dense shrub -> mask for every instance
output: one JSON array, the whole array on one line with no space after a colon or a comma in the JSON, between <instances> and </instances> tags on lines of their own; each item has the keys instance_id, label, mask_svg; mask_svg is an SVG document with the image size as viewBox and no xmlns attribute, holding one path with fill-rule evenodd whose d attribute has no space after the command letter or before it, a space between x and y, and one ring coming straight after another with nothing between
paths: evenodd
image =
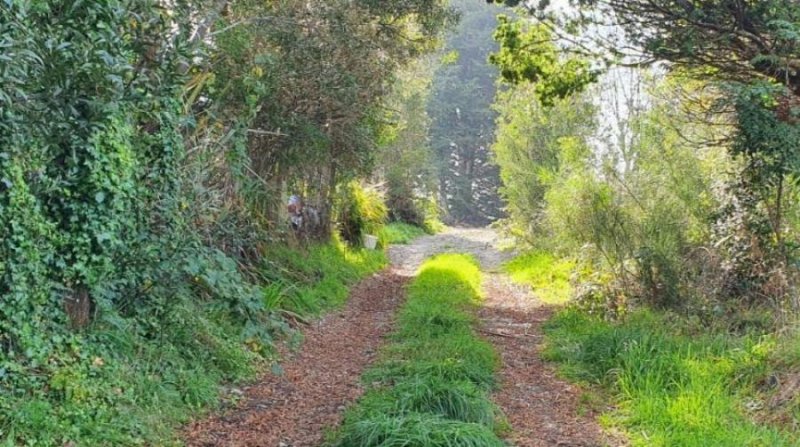
<instances>
[{"instance_id":1,"label":"dense shrub","mask_svg":"<svg viewBox=\"0 0 800 447\"><path fill-rule=\"evenodd\" d=\"M623 140L608 143L608 148L591 150L593 135L600 131L591 124L594 110L578 97L561 100L546 109L539 103L529 86L515 86L498 106L502 113L500 130L495 150L506 183L503 192L510 202L508 225L514 235L540 249L578 260L578 265L593 273L583 276L576 288L587 305L598 310L605 307L615 314L624 303L640 302L666 308L684 307L700 313L734 297L741 298L743 294L724 285L736 281L724 268L735 259L727 246L747 244L760 238L751 239L735 226L752 220L756 213L743 214L744 208L724 225L726 231L718 232L733 180L731 174L742 165L724 145L713 145L697 148L687 139L718 138L717 127L691 121L683 110L674 108L674 100L666 90L677 80L665 79L651 85L654 100L645 107L634 104L637 112L616 125L629 129ZM759 253L758 247L741 247L751 255ZM678 132L671 122L681 122L682 128Z\"/></svg>"}]
</instances>

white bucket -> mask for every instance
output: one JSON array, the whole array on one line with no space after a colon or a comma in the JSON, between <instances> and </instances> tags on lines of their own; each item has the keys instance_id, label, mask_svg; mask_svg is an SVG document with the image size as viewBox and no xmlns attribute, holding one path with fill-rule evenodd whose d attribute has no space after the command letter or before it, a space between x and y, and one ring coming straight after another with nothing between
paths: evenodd
<instances>
[{"instance_id":1,"label":"white bucket","mask_svg":"<svg viewBox=\"0 0 800 447\"><path fill-rule=\"evenodd\" d=\"M373 235L365 234L364 237L364 246L368 249L372 250L376 249L378 240L378 237Z\"/></svg>"}]
</instances>

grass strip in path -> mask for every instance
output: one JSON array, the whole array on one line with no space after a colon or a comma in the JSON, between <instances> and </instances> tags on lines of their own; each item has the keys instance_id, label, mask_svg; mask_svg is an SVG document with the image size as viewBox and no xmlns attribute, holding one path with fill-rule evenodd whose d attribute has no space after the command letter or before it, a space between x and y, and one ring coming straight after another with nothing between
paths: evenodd
<instances>
[{"instance_id":1,"label":"grass strip in path","mask_svg":"<svg viewBox=\"0 0 800 447\"><path fill-rule=\"evenodd\" d=\"M469 256L450 254L435 257L425 263L408 290L408 300L399 313L398 327L393 336L393 341L384 351L380 362L365 373L364 380L371 387L357 404L347 412L342 426L331 438L330 445L338 447L393 447L398 446L499 447L507 445L496 434L506 426L499 411L490 400L490 393L495 384L494 374L498 366L498 358L491 345L479 338L474 329L476 322L473 312L479 300L481 275L476 262Z\"/></svg>"}]
</instances>

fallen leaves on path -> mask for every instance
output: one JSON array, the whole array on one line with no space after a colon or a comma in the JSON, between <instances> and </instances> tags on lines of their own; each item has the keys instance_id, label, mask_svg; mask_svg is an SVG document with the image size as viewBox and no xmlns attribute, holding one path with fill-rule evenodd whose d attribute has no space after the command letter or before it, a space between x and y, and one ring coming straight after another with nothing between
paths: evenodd
<instances>
[{"instance_id":1,"label":"fallen leaves on path","mask_svg":"<svg viewBox=\"0 0 800 447\"><path fill-rule=\"evenodd\" d=\"M326 429L338 425L344 409L364 392L360 382L361 373L374 358L383 339L390 330L393 316L404 295L404 287L409 278L398 275L389 270L364 281L352 291L349 301L344 309L330 314L310 326L304 333L304 341L298 353L283 352L282 375L265 375L255 383L242 389L241 399L236 407L218 415L191 423L185 429L185 441L188 446L308 447L321 445Z\"/></svg>"},{"instance_id":2,"label":"fallen leaves on path","mask_svg":"<svg viewBox=\"0 0 800 447\"><path fill-rule=\"evenodd\" d=\"M502 366L499 374L500 388L494 395L495 402L501 407L511 426L507 440L517 447L542 447L546 446L581 447L608 445L610 441L605 438L591 411L580 412L580 389L557 377L553 367L540 358L539 351L542 340L541 325L552 315L552 309L543 306L523 288L510 283L509 279L502 275L495 274L487 276L484 286L486 297L484 304L479 314L483 324L481 331L493 344L502 358Z\"/></svg>"}]
</instances>

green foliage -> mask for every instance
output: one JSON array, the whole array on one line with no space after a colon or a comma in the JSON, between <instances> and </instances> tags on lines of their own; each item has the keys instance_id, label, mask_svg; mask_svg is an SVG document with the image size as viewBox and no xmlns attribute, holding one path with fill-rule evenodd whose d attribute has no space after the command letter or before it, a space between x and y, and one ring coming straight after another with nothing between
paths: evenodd
<instances>
[{"instance_id":1,"label":"green foliage","mask_svg":"<svg viewBox=\"0 0 800 447\"><path fill-rule=\"evenodd\" d=\"M393 336L393 343L386 347L378 365L365 373L364 381L373 385L355 407L347 411L343 425L331 440L334 446L373 446L402 445L448 446L505 446L495 433L502 427L501 415L487 395L495 383L493 375L498 363L497 356L490 345L476 337L473 328L476 320L470 311L479 301L480 273L475 260L463 255L442 255L429 260L421 267L418 277L409 287L408 300L400 312L397 330Z\"/></svg>"},{"instance_id":2,"label":"green foliage","mask_svg":"<svg viewBox=\"0 0 800 447\"><path fill-rule=\"evenodd\" d=\"M550 28L546 25L526 26L523 21L512 20L505 16L498 16L499 23L494 37L500 44L500 50L490 56L490 61L499 67L502 78L513 85L523 82L535 83L538 99L546 106L552 106L556 99L562 99L582 91L590 84L596 82L599 74L596 70L591 70L588 60L575 57L565 59L556 45Z\"/></svg>"},{"instance_id":3,"label":"green foliage","mask_svg":"<svg viewBox=\"0 0 800 447\"><path fill-rule=\"evenodd\" d=\"M707 173L696 169L686 176L688 165L702 166L702 157L681 146L666 146L667 153L649 152L650 146L641 146L637 168L623 179L617 176L612 182L606 182L593 176L590 172L580 169L560 180L546 193L546 222L563 249L583 250L583 254L602 270L608 269L629 298L637 297L649 303L661 306L682 305L680 297L691 298L697 295L710 297L709 284L694 283L693 272L689 266L692 260L688 255L694 230L708 232L707 224L713 210L698 207L696 213L691 209L698 206L697 198L712 197ZM705 289L692 292L679 288L690 283ZM683 172L679 177L671 172Z\"/></svg>"},{"instance_id":4,"label":"green foliage","mask_svg":"<svg viewBox=\"0 0 800 447\"><path fill-rule=\"evenodd\" d=\"M322 222L317 239L327 239L333 215L331 207L337 186L352 179L367 177L375 165L384 127L384 99L392 89L390 84L398 70L436 47L438 33L457 18L445 1L372 2L366 1L263 2L248 0L229 3L216 35L225 44L212 50L207 75L208 81L197 86L196 98L210 97L212 106L197 119L216 118L220 129L210 129L226 142L235 138L236 155L244 161L235 167L242 179L229 185L248 197L249 206L272 223L283 221L281 197L289 190L302 193L307 203L317 209ZM310 10L316 25L311 32L300 24L306 23Z\"/></svg>"},{"instance_id":5,"label":"green foliage","mask_svg":"<svg viewBox=\"0 0 800 447\"><path fill-rule=\"evenodd\" d=\"M437 415L411 413L407 413L400 417L392 417L385 414L378 414L368 419L353 423L349 430L337 445L345 446L405 446L412 445L436 447L444 446L463 447L502 447L507 445L490 430L479 424L462 422L445 418Z\"/></svg>"},{"instance_id":6,"label":"green foliage","mask_svg":"<svg viewBox=\"0 0 800 447\"><path fill-rule=\"evenodd\" d=\"M616 124L630 133L594 151L592 140L599 131L593 120L597 111L585 98L577 97L556 101L548 110L541 107L530 85L512 88L497 106L501 113L498 140L494 148L505 184L503 194L509 201L509 218L506 222L513 234L536 248L579 260L583 267L595 273L583 275L584 285L575 290L606 302L609 298L614 313L624 302L643 302L659 306L684 306L698 310L723 297L719 286L726 276L719 273L720 259L714 248L698 253L698 245L711 244L714 218L722 200L718 185L725 183L736 165L724 147L715 146L696 149L688 139L712 139L713 126L688 122L685 114L668 100L651 102L649 110L626 106L641 111ZM669 98L668 90L676 79L651 87L656 94Z\"/></svg>"},{"instance_id":7,"label":"green foliage","mask_svg":"<svg viewBox=\"0 0 800 447\"><path fill-rule=\"evenodd\" d=\"M393 93L386 98L387 119L391 120L391 125L384 126L382 146L378 154L378 171L386 187L386 201L391 220L423 227L426 220L435 214L437 207L435 201L437 182L437 170L429 140L430 118L426 110L430 97L432 77L438 65L430 56L421 59L398 73L395 81Z\"/></svg>"},{"instance_id":8,"label":"green foliage","mask_svg":"<svg viewBox=\"0 0 800 447\"><path fill-rule=\"evenodd\" d=\"M797 190L797 176L800 165L798 139L800 135L800 123L797 119L797 103L784 86L766 83L732 86L736 99L737 134L730 150L746 162L739 181L730 187L728 199L721 209L715 227L720 239L718 245L728 260L726 272L732 278L728 285L732 293L760 301L764 295L781 300L786 299L768 291L776 280L776 267L790 262L797 257L797 239L785 219ZM749 234L749 238L724 238L723 233Z\"/></svg>"},{"instance_id":9,"label":"green foliage","mask_svg":"<svg viewBox=\"0 0 800 447\"><path fill-rule=\"evenodd\" d=\"M13 376L26 373L18 364L4 360L0 370L5 391L0 401L0 430L4 437L35 445L63 445L66 441L82 445L136 445L146 442L165 444L173 441L175 427L197 413L217 406L219 384L252 378L272 355L272 336L288 334L289 328L277 315L302 318L342 304L347 297L349 286L385 265L385 256L379 251L356 251L335 243L313 247L304 253L280 248L271 253L257 273L270 285L264 288L248 287L232 262L220 253L192 259L185 268L193 275L190 284L171 299L172 303L157 316L147 314L141 308L137 319L109 315L95 323L90 334L68 336L64 350L56 350L47 366L40 367L34 381Z\"/></svg>"},{"instance_id":10,"label":"green foliage","mask_svg":"<svg viewBox=\"0 0 800 447\"><path fill-rule=\"evenodd\" d=\"M566 310L546 324L547 341L546 358L559 363L563 373L572 379L604 385L619 401L619 409L609 415L614 423L625 428L633 445L650 446L730 446L735 445L772 446L797 445L797 436L756 422L742 408L754 391L754 387L769 367L768 357L774 346L770 339L751 336L736 338L724 333L710 333L706 330L683 323L676 324L665 316L641 312L634 313L618 324L612 324L574 310Z\"/></svg>"},{"instance_id":11,"label":"green foliage","mask_svg":"<svg viewBox=\"0 0 800 447\"><path fill-rule=\"evenodd\" d=\"M547 252L539 251L524 254L515 258L504 266L505 271L510 274L513 281L531 286L537 298L547 304L564 304L573 297L572 276L576 271L576 262L569 260L559 260Z\"/></svg>"},{"instance_id":12,"label":"green foliage","mask_svg":"<svg viewBox=\"0 0 800 447\"><path fill-rule=\"evenodd\" d=\"M378 235L388 219L388 211L382 194L376 189L372 187L366 187L357 181L352 181L342 187L336 208L339 233L343 239L351 245L356 246L362 245L364 235Z\"/></svg>"},{"instance_id":13,"label":"green foliage","mask_svg":"<svg viewBox=\"0 0 800 447\"><path fill-rule=\"evenodd\" d=\"M499 167L503 185L499 191L507 204L506 209L508 216L503 222L514 236L534 244L544 225L542 207L546 191L579 161L586 158L590 151L587 141L595 128L595 110L586 97L579 96L557 101L549 108L542 107L536 99L536 87L530 84L522 84L510 88L499 94L494 106L499 115L495 142L492 147L495 162Z\"/></svg>"},{"instance_id":14,"label":"green foliage","mask_svg":"<svg viewBox=\"0 0 800 447\"><path fill-rule=\"evenodd\" d=\"M798 14L796 6L789 0L768 0L737 5L733 8L725 1L704 2L690 7L673 2L663 1L632 1L613 0L609 2L635 43L642 46L649 54L684 66L695 67L714 78L750 82L757 81L766 76L795 89L800 81L796 74L796 58L800 51L800 40L798 36Z\"/></svg>"},{"instance_id":15,"label":"green foliage","mask_svg":"<svg viewBox=\"0 0 800 447\"><path fill-rule=\"evenodd\" d=\"M796 175L800 170L800 160L798 156L798 137L800 137L800 127L798 123L800 112L791 101L791 94L783 86L767 83L749 84L735 89L738 96L736 102L739 130L736 141L732 148L735 154L743 154L754 161L750 180L762 186L775 188L780 179L791 173Z\"/></svg>"},{"instance_id":16,"label":"green foliage","mask_svg":"<svg viewBox=\"0 0 800 447\"><path fill-rule=\"evenodd\" d=\"M311 248L305 256L282 251L273 261L267 246L276 244L274 205L288 186L319 193L322 218L327 224L332 194L338 183L369 171L377 138L376 109L396 69L434 46L436 33L455 17L444 2L317 2L176 2L166 7L158 0L95 2L46 0L35 2L4 1L0 7L0 286L0 440L11 445L131 445L172 443L174 426L217 401L217 385L250 377L271 352L272 338L287 330L286 319L314 313L345 300L348 284L386 264L382 253L347 250L338 244ZM373 232L386 214L372 195L358 196L358 224ZM303 26L311 9L316 29Z\"/></svg>"},{"instance_id":17,"label":"green foliage","mask_svg":"<svg viewBox=\"0 0 800 447\"><path fill-rule=\"evenodd\" d=\"M568 50L588 54L608 63L640 61L649 63L652 59L669 61L672 68L692 70L696 76L706 80L745 82L759 82L765 77L789 87L796 92L800 79L797 73L797 56L800 52L800 34L798 30L798 11L792 0L765 0L756 2L732 3L727 0L717 0L700 2L661 0L569 0L568 4L546 0L535 2L521 2L517 0L487 0L490 2L522 7L538 20L543 21L566 41ZM616 38L617 30L609 34L608 29L616 29L624 32L624 38Z\"/></svg>"},{"instance_id":18,"label":"green foliage","mask_svg":"<svg viewBox=\"0 0 800 447\"><path fill-rule=\"evenodd\" d=\"M673 104L692 107L692 124L709 121L705 136L679 129L678 134L690 137L698 151L710 147L728 149L730 158L743 163L734 179L711 179L726 184L713 194L719 209L700 217L695 211L706 208L709 182L695 178L681 186L683 194L700 180L706 183L697 202L678 197L681 203L651 190L641 190L629 179L628 169L636 170L638 148L623 159L624 168L605 168L624 188L614 201L626 195L635 196L636 201L649 202L651 192L670 205L649 210L660 215L647 222L633 208L606 215L641 222L626 229L625 220L609 228L619 233L614 242L625 241L637 234L651 241L630 250L638 272L632 272L646 292L662 296L654 301L670 304L684 291L670 285L681 280L680 270L717 270L716 280L723 295L754 301L786 302L789 279L795 272L786 272L786 267L795 263L797 243L786 220L796 188L798 116L800 34L798 30L798 8L789 0L774 0L740 3L725 1L690 2L635 0L584 1L571 0L568 7L548 1L532 2L505 1L501 3L523 6L540 24L526 35L520 24L503 23L497 30L505 48L496 57L505 77L515 82L528 77L542 84L545 97L554 92L569 94L591 79L585 62L553 71L562 81L547 87L547 68L559 64L559 53L579 54L610 65L622 62L628 65L664 60L683 81L700 80L718 91L709 97L674 98ZM679 265L691 250L679 228L687 223L695 234L713 235L706 248L713 265ZM621 125L617 139L623 141L631 135L636 141L636 122ZM695 212L692 222L681 222L679 206ZM610 110L613 114L637 108L629 105ZM710 138L713 126L726 130ZM663 221L670 229L659 228Z\"/></svg>"},{"instance_id":19,"label":"green foliage","mask_svg":"<svg viewBox=\"0 0 800 447\"><path fill-rule=\"evenodd\" d=\"M222 381L236 381L253 376L257 363L271 350L271 335L284 330L259 304L258 288L246 287L238 271L218 255L193 253L193 261L185 268L196 269L196 277L171 289L170 300L155 307L151 304L131 311L135 316L124 316L107 308L86 334L50 331L45 345L51 357L31 374L19 357L5 357L0 368L3 372L0 384L4 390L0 403L0 431L4 437L26 445L60 445L71 442L81 445L133 445L148 441L168 442L176 425L185 421L199 409L215 405L218 399L217 388ZM150 297L159 297L158 290L164 286L153 283Z\"/></svg>"}]
</instances>

